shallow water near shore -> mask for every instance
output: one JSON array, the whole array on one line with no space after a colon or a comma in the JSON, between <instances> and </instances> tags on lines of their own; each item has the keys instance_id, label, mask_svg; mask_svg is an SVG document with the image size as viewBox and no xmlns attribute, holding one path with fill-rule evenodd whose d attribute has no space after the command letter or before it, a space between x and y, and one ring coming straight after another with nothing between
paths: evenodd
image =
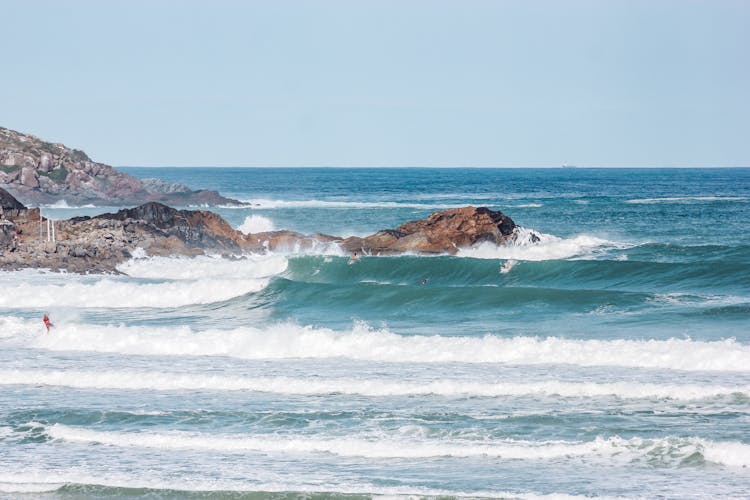
<instances>
[{"instance_id":1,"label":"shallow water near shore","mask_svg":"<svg viewBox=\"0 0 750 500\"><path fill-rule=\"evenodd\" d=\"M126 168L127 173L213 190L248 203L246 207L209 207L246 232L280 229L359 236L425 217L435 210L472 204L503 211L519 225L542 234L542 243L501 248L485 245L450 256L362 257L353 264L336 248L247 256L233 260L207 256L192 259L139 257L121 266L122 275L85 276L30 270L0 274L0 498L358 498L402 496L524 498L741 498L750 487L750 169L618 170L574 169L330 169ZM118 209L72 207L61 203L43 210L54 219ZM47 336L40 318L47 311L56 325Z\"/></svg>"}]
</instances>

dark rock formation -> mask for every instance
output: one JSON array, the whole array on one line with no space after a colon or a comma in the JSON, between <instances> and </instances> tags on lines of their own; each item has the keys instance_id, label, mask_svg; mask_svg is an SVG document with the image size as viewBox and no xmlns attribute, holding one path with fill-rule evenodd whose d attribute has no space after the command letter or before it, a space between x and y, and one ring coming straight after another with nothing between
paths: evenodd
<instances>
[{"instance_id":1,"label":"dark rock formation","mask_svg":"<svg viewBox=\"0 0 750 500\"><path fill-rule=\"evenodd\" d=\"M119 171L110 166L92 161L83 151L69 148L62 144L45 142L36 137L0 127L0 185L28 204L53 203L62 199L71 204L126 205L155 201L177 205L206 205L229 204L240 205L238 201L226 198L214 191L192 191L186 186L156 179L140 180Z\"/></svg>"},{"instance_id":2,"label":"dark rock formation","mask_svg":"<svg viewBox=\"0 0 750 500\"><path fill-rule=\"evenodd\" d=\"M156 202L152 202L130 209L125 209L113 214L102 214L94 219L120 221L124 222L136 221L160 232L163 237L175 237L189 247L219 250L226 252L241 252L244 235L231 227L231 225L218 215L209 211L178 210Z\"/></svg>"},{"instance_id":3,"label":"dark rock formation","mask_svg":"<svg viewBox=\"0 0 750 500\"><path fill-rule=\"evenodd\" d=\"M393 230L384 230L365 238L350 238L343 240L334 236L320 234L306 235L290 231L274 231L247 235L233 228L217 214L202 210L178 210L157 202L151 202L135 207L92 217L88 216L50 222L40 217L39 209L27 209L5 191L0 189L3 216L0 220L0 269L35 268L63 269L73 272L116 272L116 266L131 257L138 247L152 255L198 255L207 252L229 255L272 250L302 250L339 243L346 251L374 254L419 253L455 253L460 248L484 242L502 245L513 241L516 226L511 219L501 213L484 208L467 207L434 213L426 220L408 222ZM54 226L55 238L46 228Z\"/></svg>"},{"instance_id":4,"label":"dark rock formation","mask_svg":"<svg viewBox=\"0 0 750 500\"><path fill-rule=\"evenodd\" d=\"M15 198L6 191L0 188L0 207L3 211L6 210L23 210L27 208Z\"/></svg>"}]
</instances>

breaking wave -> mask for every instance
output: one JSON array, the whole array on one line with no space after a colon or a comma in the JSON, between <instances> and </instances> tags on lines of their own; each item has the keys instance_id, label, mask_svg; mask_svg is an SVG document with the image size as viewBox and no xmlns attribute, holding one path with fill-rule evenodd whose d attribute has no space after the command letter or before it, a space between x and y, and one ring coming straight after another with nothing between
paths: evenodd
<instances>
[{"instance_id":1,"label":"breaking wave","mask_svg":"<svg viewBox=\"0 0 750 500\"><path fill-rule=\"evenodd\" d=\"M288 265L288 259L281 255L248 255L233 259L214 256L201 256L192 258L180 257L152 257L136 259L132 259L118 266L119 271L135 278L185 280L228 278L240 276L244 278L265 278L284 272Z\"/></svg>"},{"instance_id":2,"label":"breaking wave","mask_svg":"<svg viewBox=\"0 0 750 500\"><path fill-rule=\"evenodd\" d=\"M624 245L589 235L580 235L570 238L562 238L521 227L517 227L511 240L507 245L499 246L489 241L470 248L459 249L457 256L485 259L507 259L533 261L539 261L565 259L574 257L589 256L598 251L616 248L623 248Z\"/></svg>"},{"instance_id":3,"label":"breaking wave","mask_svg":"<svg viewBox=\"0 0 750 500\"><path fill-rule=\"evenodd\" d=\"M156 257L134 258L118 266L118 270L130 277L111 276L94 278L69 274L29 274L30 279L25 282L13 281L4 286L4 293L0 295L0 307L15 309L27 307L31 304L37 308L80 307L102 307L125 308L150 307L160 308L221 302L250 293L260 291L268 285L269 277L286 271L288 259L280 255L261 256L248 256L232 259L210 256L188 257Z\"/></svg>"},{"instance_id":4,"label":"breaking wave","mask_svg":"<svg viewBox=\"0 0 750 500\"><path fill-rule=\"evenodd\" d=\"M244 221L237 229L245 234L249 234L273 231L275 229L272 221L264 216L253 214L254 215L247 216Z\"/></svg>"},{"instance_id":5,"label":"breaking wave","mask_svg":"<svg viewBox=\"0 0 750 500\"><path fill-rule=\"evenodd\" d=\"M404 336L385 330L375 330L359 322L349 332L284 323L263 328L245 327L229 330L195 331L188 326L158 327L97 326L81 324L62 324L57 326L54 335L36 335L40 328L38 321L10 320L2 317L0 327L7 336L21 338L39 348L54 350L88 351L145 355L204 356L227 356L246 359L329 358L338 357L360 360L419 363L443 362L516 364L520 365L565 364L584 366L614 366L671 369L694 371L750 371L750 346L731 339L709 342L686 339L650 340L579 340L556 337L503 337L491 335L476 337L424 336L420 335Z\"/></svg>"},{"instance_id":6,"label":"breaking wave","mask_svg":"<svg viewBox=\"0 0 750 500\"><path fill-rule=\"evenodd\" d=\"M65 199L61 199L51 204L45 204L41 205L42 208L57 209L66 209L87 208L95 208L95 205L91 204L79 205L81 206L74 205L70 205Z\"/></svg>"}]
</instances>

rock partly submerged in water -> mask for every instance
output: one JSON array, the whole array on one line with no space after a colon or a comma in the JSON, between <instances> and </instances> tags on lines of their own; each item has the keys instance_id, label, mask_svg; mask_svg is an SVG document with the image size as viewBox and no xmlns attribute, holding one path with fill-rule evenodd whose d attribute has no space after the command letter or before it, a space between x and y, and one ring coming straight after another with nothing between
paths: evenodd
<instances>
[{"instance_id":1,"label":"rock partly submerged in water","mask_svg":"<svg viewBox=\"0 0 750 500\"><path fill-rule=\"evenodd\" d=\"M300 251L337 245L345 251L376 255L390 255L403 253L454 254L460 249L486 242L500 245L512 243L517 227L512 220L500 212L481 207L467 207L436 212L424 220L407 222L395 229L385 230L364 238L353 237L345 239L325 234L306 235L291 231L275 231L251 234L242 233L217 214L204 210L179 210L157 202L152 202L116 212L49 222L40 218L39 209L27 209L8 193L0 188L3 215L0 219L0 268L8 269L29 268L45 268L75 272L115 272L117 265L132 257L140 247L149 255L183 255L190 256L206 254L236 255L249 252L282 251Z\"/></svg>"},{"instance_id":2,"label":"rock partly submerged in water","mask_svg":"<svg viewBox=\"0 0 750 500\"><path fill-rule=\"evenodd\" d=\"M362 238L354 237L348 238L342 242L342 247L351 252L360 252L372 254L389 254L409 252L435 254L455 254L459 248L465 248L487 241L499 245L505 244L514 233L516 226L512 219L498 211L493 211L485 207L474 208L470 206L437 212L430 215L427 219L407 222L394 229L383 230L373 235Z\"/></svg>"}]
</instances>

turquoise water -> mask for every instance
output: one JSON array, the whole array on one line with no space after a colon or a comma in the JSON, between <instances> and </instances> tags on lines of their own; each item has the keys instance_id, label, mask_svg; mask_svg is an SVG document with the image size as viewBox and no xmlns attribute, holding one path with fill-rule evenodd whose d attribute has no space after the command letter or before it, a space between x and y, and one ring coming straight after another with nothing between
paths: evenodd
<instances>
[{"instance_id":1,"label":"turquoise water","mask_svg":"<svg viewBox=\"0 0 750 500\"><path fill-rule=\"evenodd\" d=\"M40 498L140 497L159 498L354 498L395 495L530 498L545 497L706 498L747 497L750 479L750 169L619 170L575 169L325 169L127 168L128 173L217 190L247 203L243 208L209 207L246 232L280 229L363 236L445 208L473 204L502 210L524 229L541 233L541 244L467 249L456 256L363 257L353 264L335 246L239 258L139 258L121 266L122 275L80 276L34 271L0 272L0 463L0 496ZM103 209L57 205L44 210L55 218L97 213ZM45 336L40 315L48 310L56 327Z\"/></svg>"}]
</instances>

